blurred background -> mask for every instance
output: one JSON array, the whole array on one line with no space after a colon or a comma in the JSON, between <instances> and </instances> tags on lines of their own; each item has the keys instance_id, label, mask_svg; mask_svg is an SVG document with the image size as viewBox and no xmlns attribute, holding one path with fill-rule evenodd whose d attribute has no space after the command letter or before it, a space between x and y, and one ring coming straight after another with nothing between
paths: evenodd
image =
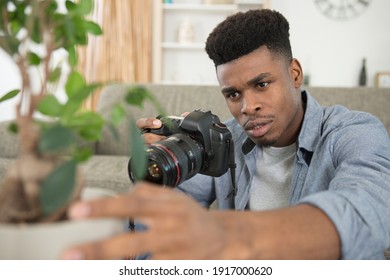
<instances>
[{"instance_id":1,"label":"blurred background","mask_svg":"<svg viewBox=\"0 0 390 280\"><path fill-rule=\"evenodd\" d=\"M293 54L301 63L304 70L305 80L308 85L318 87L390 87L390 1L385 0L197 0L95 0L95 12L91 17L102 25L104 33L103 38L91 39L87 47L79 50L80 68L88 81L104 81L176 84L217 84L214 67L204 51L204 44L207 36L217 23L235 12L255 8L270 8L280 12L290 21L290 32ZM9 91L20 86L20 78L16 67L2 50L0 50L0 96ZM0 104L0 121L14 118L15 99ZM359 79L364 61L366 82L360 86ZM63 54L57 53L57 60L66 59ZM94 107L94 99L85 106ZM55 92L59 97L65 94L61 92ZM58 0L59 4L63 6L64 0Z\"/></svg>"}]
</instances>

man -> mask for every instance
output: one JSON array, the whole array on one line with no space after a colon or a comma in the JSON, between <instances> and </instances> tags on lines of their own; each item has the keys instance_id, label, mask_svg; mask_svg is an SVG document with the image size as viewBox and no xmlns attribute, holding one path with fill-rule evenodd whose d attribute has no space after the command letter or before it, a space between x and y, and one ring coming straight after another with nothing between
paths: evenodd
<instances>
[{"instance_id":1,"label":"man","mask_svg":"<svg viewBox=\"0 0 390 280\"><path fill-rule=\"evenodd\" d=\"M215 64L217 77L228 107L234 119L226 123L232 133L235 144L237 191L234 201L236 210L252 210L248 211L229 211L233 206L233 200L228 198L230 190L230 178L229 173L217 178L197 175L177 188L189 195L144 183L139 183L131 194L115 199L76 204L70 212L70 216L76 218L107 216L131 217L148 226L146 231L124 234L106 241L81 246L65 252L65 258L118 258L130 254L151 253L152 258L161 259L384 259L383 252L390 244L390 143L386 130L378 119L366 113L350 111L341 106L323 108L305 91L301 91L303 73L300 63L292 55L289 39L289 23L279 12L268 10L255 10L231 16L216 27L207 40L206 51ZM157 128L162 125L157 119L140 119L137 123L139 128ZM198 206L189 196L207 207L216 199L219 207L228 211L209 211ZM144 136L147 144L158 140L162 137L149 134Z\"/></svg>"}]
</instances>

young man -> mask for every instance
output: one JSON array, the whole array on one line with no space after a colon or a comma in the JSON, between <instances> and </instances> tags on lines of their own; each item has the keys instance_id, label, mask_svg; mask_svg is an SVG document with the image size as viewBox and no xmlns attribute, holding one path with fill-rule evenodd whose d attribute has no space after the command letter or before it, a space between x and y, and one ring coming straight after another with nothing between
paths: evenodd
<instances>
[{"instance_id":1,"label":"young man","mask_svg":"<svg viewBox=\"0 0 390 280\"><path fill-rule=\"evenodd\" d=\"M177 187L207 207L216 199L220 208L227 211L207 211L182 193L144 183L138 184L130 195L114 199L77 204L69 213L74 218L105 216L132 217L148 226L147 231L125 234L106 241L77 247L64 254L68 258L117 258L125 255L150 252L152 257L158 259L338 259L384 259L383 251L390 246L390 143L387 132L379 120L366 113L350 111L342 106L322 107L305 91L301 90L303 75L301 65L292 55L289 39L289 23L279 12L268 10L255 10L231 16L216 27L207 40L206 51L215 64L217 77L228 107L234 118L227 124L234 138L236 163L237 193L234 199L228 199L231 185L229 173L217 178L198 175ZM162 124L155 119L139 119L137 125L141 128L158 128ZM145 135L145 141L149 143L159 140L161 136Z\"/></svg>"}]
</instances>

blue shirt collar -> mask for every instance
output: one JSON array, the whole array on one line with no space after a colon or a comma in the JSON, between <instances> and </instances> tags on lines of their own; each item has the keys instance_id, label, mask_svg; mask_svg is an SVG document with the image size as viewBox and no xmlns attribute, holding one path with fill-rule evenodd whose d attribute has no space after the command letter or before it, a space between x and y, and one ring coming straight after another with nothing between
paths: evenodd
<instances>
[{"instance_id":1,"label":"blue shirt collar","mask_svg":"<svg viewBox=\"0 0 390 280\"><path fill-rule=\"evenodd\" d=\"M297 145L300 150L303 148L307 151L313 152L320 138L321 132L321 127L323 115L323 108L306 90L302 90L302 100L306 105L303 123L298 138Z\"/></svg>"}]
</instances>

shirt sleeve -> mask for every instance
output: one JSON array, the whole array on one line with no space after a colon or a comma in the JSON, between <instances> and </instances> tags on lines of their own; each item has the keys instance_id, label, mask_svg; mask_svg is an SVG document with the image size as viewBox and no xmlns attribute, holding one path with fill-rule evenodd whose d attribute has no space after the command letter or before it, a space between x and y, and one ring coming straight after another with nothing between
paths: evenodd
<instances>
[{"instance_id":1,"label":"shirt sleeve","mask_svg":"<svg viewBox=\"0 0 390 280\"><path fill-rule=\"evenodd\" d=\"M198 174L193 177L185 181L178 186L177 187L178 190L183 192L190 196L197 201L203 206L207 208L215 201L216 197L214 185L215 185L213 177L200 174Z\"/></svg>"},{"instance_id":2,"label":"shirt sleeve","mask_svg":"<svg viewBox=\"0 0 390 280\"><path fill-rule=\"evenodd\" d=\"M383 126L376 118L365 115L359 115L359 117L337 129L334 129L329 137L331 138L329 149L334 167L334 175L330 182L328 191L316 193L303 198L300 202L312 204L324 211L334 223L338 231L341 241L342 259L370 259L383 258L383 251L390 246L390 141L386 131Z\"/></svg>"}]
</instances>

